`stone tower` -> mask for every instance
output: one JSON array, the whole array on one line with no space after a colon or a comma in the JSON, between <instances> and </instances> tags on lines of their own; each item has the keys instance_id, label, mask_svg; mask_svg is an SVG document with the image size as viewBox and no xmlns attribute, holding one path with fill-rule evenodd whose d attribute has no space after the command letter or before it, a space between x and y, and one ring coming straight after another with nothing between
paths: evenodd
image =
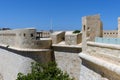
<instances>
[{"instance_id":1,"label":"stone tower","mask_svg":"<svg viewBox=\"0 0 120 80\"><path fill-rule=\"evenodd\" d=\"M95 39L95 37L102 37L103 30L102 27L102 23L100 19L100 16L98 15L94 15L92 16L88 16L82 17L82 39L83 49L85 47L86 49L85 44L86 46L86 41L94 41Z\"/></svg>"},{"instance_id":2,"label":"stone tower","mask_svg":"<svg viewBox=\"0 0 120 80\"><path fill-rule=\"evenodd\" d=\"M118 17L118 38L120 38L120 17Z\"/></svg>"}]
</instances>

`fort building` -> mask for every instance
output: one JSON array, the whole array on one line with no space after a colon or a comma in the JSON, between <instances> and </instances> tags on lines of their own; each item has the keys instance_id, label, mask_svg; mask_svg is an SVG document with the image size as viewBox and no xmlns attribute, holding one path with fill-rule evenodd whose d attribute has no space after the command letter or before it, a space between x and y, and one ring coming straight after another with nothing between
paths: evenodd
<instances>
[{"instance_id":1,"label":"fort building","mask_svg":"<svg viewBox=\"0 0 120 80\"><path fill-rule=\"evenodd\" d=\"M46 63L50 61L56 61L58 65L58 67L69 74L70 76L75 78L75 80L79 80L80 79L81 65L84 65L89 68L89 69L94 71L94 73L98 73L102 76L105 77L110 80L119 80L120 78L120 50L120 41L119 37L120 33L120 18L118 18L118 30L103 30L102 22L100 18L100 15L93 15L91 16L86 16L82 17L82 30L80 33L74 34L73 31L59 31L51 33L50 32L42 31L36 31L36 29L32 28L21 29L17 29L9 30L10 29L4 30L0 30L0 66L0 73L3 79L4 80L14 80L17 78L17 74L20 72L26 74L31 71L30 70L31 62L37 61L41 63Z\"/></svg>"}]
</instances>

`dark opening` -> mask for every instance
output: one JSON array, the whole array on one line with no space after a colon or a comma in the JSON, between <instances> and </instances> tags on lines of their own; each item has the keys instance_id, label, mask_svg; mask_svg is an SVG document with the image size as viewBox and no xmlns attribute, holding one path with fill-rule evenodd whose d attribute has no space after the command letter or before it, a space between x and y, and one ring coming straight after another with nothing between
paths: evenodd
<instances>
[{"instance_id":1,"label":"dark opening","mask_svg":"<svg viewBox=\"0 0 120 80\"><path fill-rule=\"evenodd\" d=\"M31 32L31 37L33 37L33 34Z\"/></svg>"},{"instance_id":2,"label":"dark opening","mask_svg":"<svg viewBox=\"0 0 120 80\"><path fill-rule=\"evenodd\" d=\"M85 24L83 27L83 28L85 32Z\"/></svg>"},{"instance_id":3,"label":"dark opening","mask_svg":"<svg viewBox=\"0 0 120 80\"><path fill-rule=\"evenodd\" d=\"M24 38L26 36L25 32L24 34Z\"/></svg>"}]
</instances>

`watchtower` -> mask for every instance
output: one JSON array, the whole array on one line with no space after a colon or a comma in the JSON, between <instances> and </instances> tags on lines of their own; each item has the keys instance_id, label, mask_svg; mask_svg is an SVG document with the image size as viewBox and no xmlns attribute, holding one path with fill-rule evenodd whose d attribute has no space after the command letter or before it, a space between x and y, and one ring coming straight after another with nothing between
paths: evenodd
<instances>
[{"instance_id":1,"label":"watchtower","mask_svg":"<svg viewBox=\"0 0 120 80\"><path fill-rule=\"evenodd\" d=\"M82 39L83 49L85 47L86 43L86 41L94 41L95 39L95 37L102 37L103 30L102 27L102 23L100 19L100 15L94 15L92 16L86 16L82 17Z\"/></svg>"}]
</instances>

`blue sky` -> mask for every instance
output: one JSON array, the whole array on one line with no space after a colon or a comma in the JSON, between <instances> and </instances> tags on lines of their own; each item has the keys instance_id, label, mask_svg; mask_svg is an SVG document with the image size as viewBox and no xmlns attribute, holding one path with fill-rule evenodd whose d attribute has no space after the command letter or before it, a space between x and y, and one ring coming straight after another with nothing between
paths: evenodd
<instances>
[{"instance_id":1,"label":"blue sky","mask_svg":"<svg viewBox=\"0 0 120 80\"><path fill-rule=\"evenodd\" d=\"M39 30L49 30L50 28L51 22L52 20L53 30L74 30L81 29L81 17L84 16L89 15L100 14L101 16L101 21L102 19L104 29L107 30L117 29L117 24L118 24L117 20L120 15L120 0L0 0L0 28L4 27L8 27L13 29L20 28L24 28L33 27L38 29Z\"/></svg>"}]
</instances>

